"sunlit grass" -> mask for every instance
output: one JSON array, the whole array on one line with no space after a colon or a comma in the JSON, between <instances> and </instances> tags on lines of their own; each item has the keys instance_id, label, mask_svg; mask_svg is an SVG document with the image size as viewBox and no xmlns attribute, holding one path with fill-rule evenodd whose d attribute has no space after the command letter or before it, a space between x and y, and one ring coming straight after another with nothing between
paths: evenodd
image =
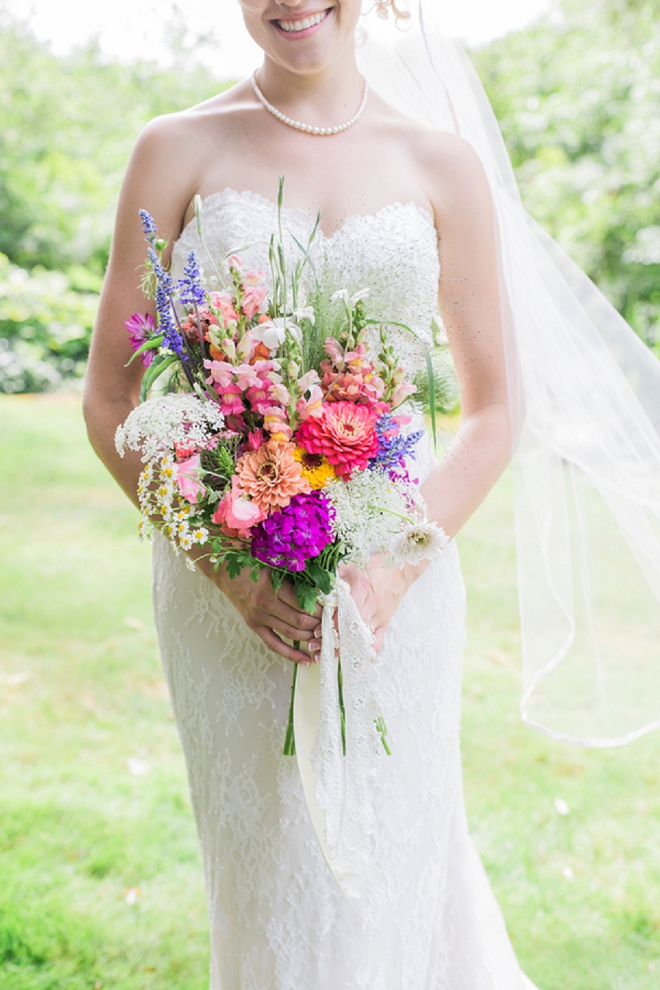
<instances>
[{"instance_id":1,"label":"sunlit grass","mask_svg":"<svg viewBox=\"0 0 660 990\"><path fill-rule=\"evenodd\" d=\"M149 552L135 537L135 514L86 445L77 399L43 397L0 399L0 848L0 987L4 990L53 990L101 987L124 990L197 990L208 985L207 935L200 864L181 757L159 664L149 602ZM519 655L509 482L505 478L466 530L460 541L470 600L463 743L470 821L523 965L543 990L650 990L660 985L660 739L652 736L623 751L584 752L549 742L523 727L518 717ZM560 815L553 804L565 800L571 814Z\"/></svg>"}]
</instances>

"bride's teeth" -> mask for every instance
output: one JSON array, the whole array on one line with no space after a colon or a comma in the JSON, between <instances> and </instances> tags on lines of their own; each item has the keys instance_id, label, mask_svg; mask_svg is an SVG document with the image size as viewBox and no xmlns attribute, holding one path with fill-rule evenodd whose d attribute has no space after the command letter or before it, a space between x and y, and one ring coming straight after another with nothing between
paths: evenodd
<instances>
[{"instance_id":1,"label":"bride's teeth","mask_svg":"<svg viewBox=\"0 0 660 990\"><path fill-rule=\"evenodd\" d=\"M307 29L321 22L325 17L327 12L323 11L309 17L296 21L277 21L280 28L289 33L299 32Z\"/></svg>"}]
</instances>

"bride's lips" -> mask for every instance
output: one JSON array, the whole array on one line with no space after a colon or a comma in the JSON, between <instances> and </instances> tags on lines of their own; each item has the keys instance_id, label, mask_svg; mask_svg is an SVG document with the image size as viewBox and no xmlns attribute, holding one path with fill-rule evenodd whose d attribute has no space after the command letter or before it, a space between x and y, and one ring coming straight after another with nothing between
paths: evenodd
<instances>
[{"instance_id":1,"label":"bride's lips","mask_svg":"<svg viewBox=\"0 0 660 990\"><path fill-rule=\"evenodd\" d=\"M294 40L305 38L317 32L327 20L332 12L333 7L293 17L276 19L271 22L282 36L283 35L289 39Z\"/></svg>"}]
</instances>

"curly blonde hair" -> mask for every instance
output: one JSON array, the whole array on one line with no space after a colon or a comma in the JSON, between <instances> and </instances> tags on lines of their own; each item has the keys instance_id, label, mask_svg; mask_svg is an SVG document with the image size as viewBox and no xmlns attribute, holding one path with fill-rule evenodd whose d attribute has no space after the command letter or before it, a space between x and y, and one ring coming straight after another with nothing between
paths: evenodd
<instances>
[{"instance_id":1,"label":"curly blonde hair","mask_svg":"<svg viewBox=\"0 0 660 990\"><path fill-rule=\"evenodd\" d=\"M375 0L376 11L378 16L384 19L388 18L391 11L397 21L408 19L410 16L410 11L402 10L397 6L397 0Z\"/></svg>"}]
</instances>

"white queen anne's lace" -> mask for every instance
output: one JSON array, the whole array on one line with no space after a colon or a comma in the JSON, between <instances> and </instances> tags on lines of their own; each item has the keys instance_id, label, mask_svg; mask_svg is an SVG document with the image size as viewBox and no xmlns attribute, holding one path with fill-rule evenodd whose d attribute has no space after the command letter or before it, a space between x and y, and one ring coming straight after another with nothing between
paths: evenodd
<instances>
[{"instance_id":1,"label":"white queen anne's lace","mask_svg":"<svg viewBox=\"0 0 660 990\"><path fill-rule=\"evenodd\" d=\"M386 756L376 737L373 761L362 765L371 803L363 820L373 858L370 899L378 908L378 919L371 929L363 925L337 887L316 840L305 803L296 759L281 755L290 699L291 665L268 650L217 588L199 573L189 573L159 533L154 542L154 604L164 666L186 758L205 871L211 931L211 988L221 990L523 990L528 986L518 966L502 918L468 833L463 800L459 749L461 662L464 634L464 594L456 547L451 542L407 593L391 622L378 660L377 709L385 718L392 756ZM369 308L426 334L435 313L439 267L435 229L429 214L415 206L395 204L371 216L348 218L332 238L319 236L313 245L315 269L352 293L370 286ZM249 241L255 246L241 253L247 266L267 270L267 244L277 218L275 206L261 197L227 190L205 200L205 239L218 259ZM284 210L290 257L297 256L293 235L304 244L314 224L306 213ZM193 223L173 248L174 274L177 278L191 248L206 260ZM411 372L423 366L423 359L403 330L400 344ZM424 443L415 470L422 481L432 467L430 444ZM344 845L341 856L348 869L354 852Z\"/></svg>"},{"instance_id":2,"label":"white queen anne's lace","mask_svg":"<svg viewBox=\"0 0 660 990\"><path fill-rule=\"evenodd\" d=\"M216 404L202 399L194 393L175 393L151 398L137 406L129 415L124 423L118 427L115 437L115 446L122 457L126 448L137 451L141 451L145 462L150 461L159 455L169 453L176 444L188 444L201 447L213 433L217 433L224 428L224 417Z\"/></svg>"}]
</instances>

